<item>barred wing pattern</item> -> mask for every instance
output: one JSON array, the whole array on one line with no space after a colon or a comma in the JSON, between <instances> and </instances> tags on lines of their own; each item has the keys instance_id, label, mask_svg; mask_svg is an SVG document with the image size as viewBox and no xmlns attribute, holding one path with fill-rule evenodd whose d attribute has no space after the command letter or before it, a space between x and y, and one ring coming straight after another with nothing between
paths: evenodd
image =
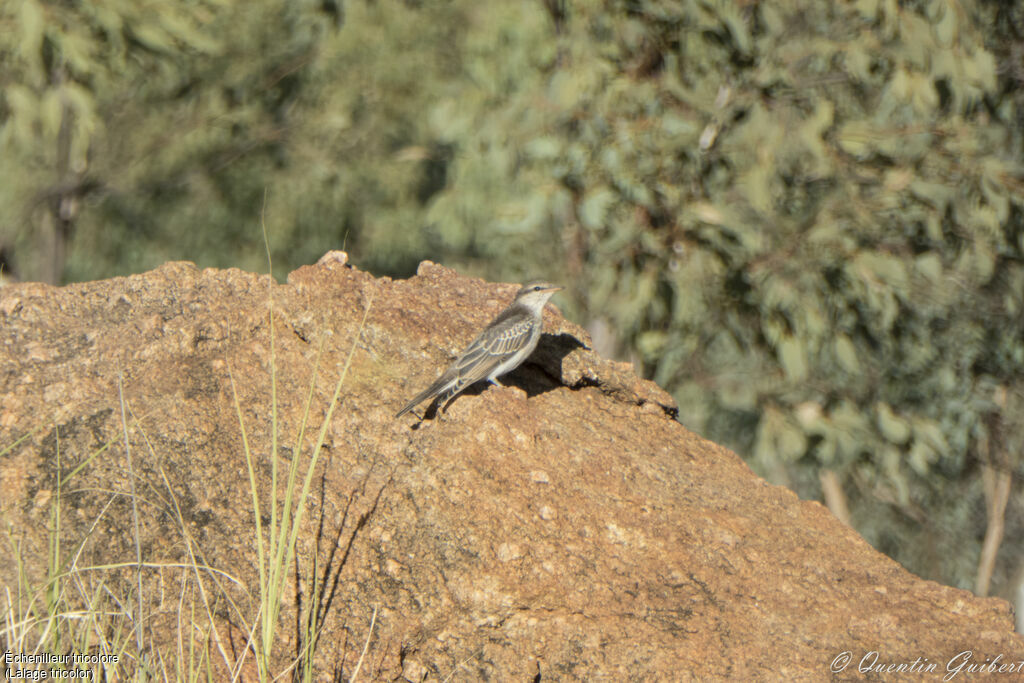
<instances>
[{"instance_id":1,"label":"barred wing pattern","mask_svg":"<svg viewBox=\"0 0 1024 683\"><path fill-rule=\"evenodd\" d=\"M453 364L457 379L452 388L454 395L475 382L491 377L495 370L521 352L528 346L537 325L530 316L515 316L501 321L484 331L459 357Z\"/></svg>"},{"instance_id":2,"label":"barred wing pattern","mask_svg":"<svg viewBox=\"0 0 1024 683\"><path fill-rule=\"evenodd\" d=\"M540 320L535 318L526 310L513 307L506 310L465 349L453 363L433 384L410 401L395 417L400 417L424 400L441 394L446 399L453 397L473 384L486 378L493 378L512 370L532 351L539 336Z\"/></svg>"}]
</instances>

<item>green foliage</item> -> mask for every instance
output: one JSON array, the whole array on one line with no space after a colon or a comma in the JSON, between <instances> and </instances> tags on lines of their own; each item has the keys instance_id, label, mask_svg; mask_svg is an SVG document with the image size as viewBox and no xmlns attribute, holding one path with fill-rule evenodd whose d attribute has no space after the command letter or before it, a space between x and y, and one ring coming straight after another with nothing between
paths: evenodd
<instances>
[{"instance_id":1,"label":"green foliage","mask_svg":"<svg viewBox=\"0 0 1024 683\"><path fill-rule=\"evenodd\" d=\"M424 201L436 188L444 150L417 133L428 99L437 94L426 85L454 69L449 47L455 10L443 7L415 11L396 3L353 3L340 9L328 3L273 0L158 3L152 7L119 2L89 3L68 8L27 0L0 8L0 23L13 29L0 34L0 56L7 72L0 111L0 147L9 161L0 168L0 246L14 251L23 278L77 280L146 269L172 259L190 259L209 266L263 268L263 245L254 226L269 188L266 210L274 222L272 247L287 265L313 261L325 251L381 232L416 247L376 258L375 266L395 272L416 266L409 252L421 253L429 245L415 238ZM44 255L59 230L50 214L72 213L72 248L65 273L51 273ZM355 30L340 31L342 16ZM394 58L400 53L418 68Z\"/></svg>"},{"instance_id":2,"label":"green foliage","mask_svg":"<svg viewBox=\"0 0 1024 683\"><path fill-rule=\"evenodd\" d=\"M5 209L0 220L0 247L18 254L23 277L59 278L63 258L52 264L44 252L66 238L67 225L80 213L82 200L95 198L99 191L114 192L133 167L129 159L95 153L107 136L123 137L129 129L117 129L113 114L149 93L178 84L179 67L190 58L215 52L218 44L200 27L214 7L213 2L140 4L109 1L67 4L47 3L40 0L23 0L0 5L0 52L2 95L0 102L0 147L5 161L0 167L0 203Z\"/></svg>"},{"instance_id":3,"label":"green foliage","mask_svg":"<svg viewBox=\"0 0 1024 683\"><path fill-rule=\"evenodd\" d=\"M60 6L27 0L1 7L0 56L4 64L0 181L0 242L22 253L51 197L80 199L66 276L75 279L143 269L173 257L259 270L263 251L254 227L266 189L273 250L285 270L344 245L357 263L378 273L407 274L425 257L497 280L555 273L571 286L566 309L580 321L605 319L617 333L619 350L676 395L684 424L749 456L756 468L819 498L818 469L833 469L845 487L858 530L920 574L968 586L971 563L939 561L924 551L939 537L957 539L959 556L976 557L984 527L976 511L985 508L976 466L980 443L1000 443L999 466L1020 472L1020 431L1005 413L1021 391L1024 236L1022 170L1024 11L1010 3L985 0L730 3L716 0L453 2L286 3L281 0L176 2L141 9L115 2Z\"/></svg>"}]
</instances>

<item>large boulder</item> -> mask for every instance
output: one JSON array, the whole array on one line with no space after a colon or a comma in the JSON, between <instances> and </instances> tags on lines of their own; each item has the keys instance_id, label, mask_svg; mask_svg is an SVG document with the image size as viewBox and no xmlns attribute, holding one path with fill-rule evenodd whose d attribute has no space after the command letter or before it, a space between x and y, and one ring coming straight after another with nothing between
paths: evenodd
<instances>
[{"instance_id":1,"label":"large boulder","mask_svg":"<svg viewBox=\"0 0 1024 683\"><path fill-rule=\"evenodd\" d=\"M296 659L311 604L320 618L314 660L317 677L370 680L609 680L862 678L861 666L919 680L921 671L983 665L1024 668L1024 646L1007 603L919 579L876 551L819 505L761 480L733 453L701 438L677 422L672 398L622 365L596 356L584 331L548 307L545 336L532 359L499 386L479 386L425 416L394 417L510 299L517 286L471 279L426 262L410 280L376 279L337 260L291 273L286 285L236 270L203 270L177 262L140 275L56 288L28 283L0 288L0 507L9 547L0 552L0 600L45 586L55 510L59 510L63 606L105 611L104 628L122 633L121 672L134 667L138 621L148 667L178 657L180 639L200 645L216 671L231 667L245 680L257 674L246 640L259 630L260 591L256 524L240 419L253 454L264 532L271 520L272 366L277 385L278 504L284 503L286 469L311 398L300 457L307 464L349 353L354 352L314 470L273 650L272 673L282 672ZM42 625L0 635L23 649L41 638Z\"/></svg>"}]
</instances>

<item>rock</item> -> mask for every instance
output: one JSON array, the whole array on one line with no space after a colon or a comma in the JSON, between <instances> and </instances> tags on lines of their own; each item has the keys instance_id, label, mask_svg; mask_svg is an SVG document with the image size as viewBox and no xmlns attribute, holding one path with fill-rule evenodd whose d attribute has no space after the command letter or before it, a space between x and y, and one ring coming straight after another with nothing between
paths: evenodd
<instances>
[{"instance_id":1,"label":"rock","mask_svg":"<svg viewBox=\"0 0 1024 683\"><path fill-rule=\"evenodd\" d=\"M360 680L778 679L862 678L858 665L919 680L911 666L934 663L940 673L958 653L969 652L975 664L1024 662L1024 648L1007 603L919 579L876 551L822 507L758 479L736 455L693 434L675 420L675 403L662 389L588 350L587 333L548 307L545 336L533 359L507 378L509 387L476 387L421 423L414 415L392 418L509 301L517 286L486 284L425 261L409 281L378 279L335 260L321 267L303 267L279 285L262 276L172 263L141 275L56 288L27 283L0 288L0 513L20 548L25 580L44 585L51 507L59 500L64 558L81 548L75 568L135 562L135 544L119 394L123 387L138 505L147 627L156 646L175 653L180 599L195 599L196 615L205 615L195 578L202 576L215 618L209 656L217 668L238 661L259 606L259 578L252 497L238 412L254 456L264 523L269 524L272 365L276 368L280 491L312 385L312 405L301 451L300 480L353 343L354 353L317 462L296 548L302 592L289 577L272 670L282 672L297 655L296 608L319 594L323 623L314 658L319 677L350 677L361 658ZM129 596L136 580L131 570L94 570L77 575L89 596L101 581L114 595ZM18 567L10 552L0 553L0 586L17 591ZM193 562L225 572L239 583L205 571L178 568ZM271 293L275 339L270 345ZM315 557L318 579L307 581Z\"/></svg>"}]
</instances>

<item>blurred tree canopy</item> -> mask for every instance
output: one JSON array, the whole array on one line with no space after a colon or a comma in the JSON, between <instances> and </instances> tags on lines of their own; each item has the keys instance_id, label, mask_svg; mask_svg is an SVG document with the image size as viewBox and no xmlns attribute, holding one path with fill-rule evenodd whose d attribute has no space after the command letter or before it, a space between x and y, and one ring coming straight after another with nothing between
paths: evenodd
<instances>
[{"instance_id":1,"label":"blurred tree canopy","mask_svg":"<svg viewBox=\"0 0 1024 683\"><path fill-rule=\"evenodd\" d=\"M992 585L1003 586L1024 558L1024 499L1021 495L1024 385L1024 9L1009 0L862 0L830 4L813 0L475 1L187 0L159 3L19 1L0 7L0 250L23 278L76 280L144 270L172 258L260 271L264 259L258 221L266 189L271 246L282 272L344 246L357 264L379 274L408 275L424 257L494 279L516 280L539 274L562 277L572 287L564 307L677 397L683 424L744 454L761 473L809 498L825 498L874 544L920 575L985 592L984 558L1002 545Z\"/></svg>"}]
</instances>

